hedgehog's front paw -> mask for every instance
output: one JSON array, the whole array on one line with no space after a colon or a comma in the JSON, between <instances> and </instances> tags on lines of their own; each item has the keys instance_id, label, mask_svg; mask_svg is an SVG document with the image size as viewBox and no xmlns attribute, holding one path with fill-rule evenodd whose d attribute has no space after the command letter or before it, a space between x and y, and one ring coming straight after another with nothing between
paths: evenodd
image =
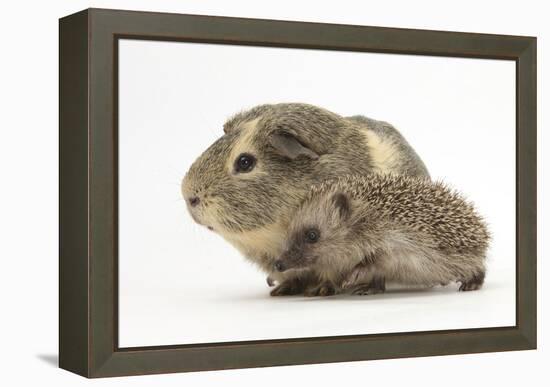
<instances>
[{"instance_id":1,"label":"hedgehog's front paw","mask_svg":"<svg viewBox=\"0 0 550 387\"><path fill-rule=\"evenodd\" d=\"M385 279L382 277L378 278L374 278L370 283L364 284L359 285L352 289L351 294L356 295L370 295L377 294L385 292Z\"/></svg>"},{"instance_id":2,"label":"hedgehog's front paw","mask_svg":"<svg viewBox=\"0 0 550 387\"><path fill-rule=\"evenodd\" d=\"M374 274L369 266L364 264L359 264L345 277L340 286L342 289L347 290L354 289L356 286L368 283L372 280Z\"/></svg>"},{"instance_id":3,"label":"hedgehog's front paw","mask_svg":"<svg viewBox=\"0 0 550 387\"><path fill-rule=\"evenodd\" d=\"M302 293L304 290L304 286L302 282L297 279L290 279L282 282L271 291L270 294L272 296L279 296L296 295Z\"/></svg>"},{"instance_id":4,"label":"hedgehog's front paw","mask_svg":"<svg viewBox=\"0 0 550 387\"><path fill-rule=\"evenodd\" d=\"M323 283L319 285L314 287L307 288L304 293L305 296L310 297L320 296L322 297L331 296L335 294L336 294L336 290L332 284L327 283Z\"/></svg>"}]
</instances>

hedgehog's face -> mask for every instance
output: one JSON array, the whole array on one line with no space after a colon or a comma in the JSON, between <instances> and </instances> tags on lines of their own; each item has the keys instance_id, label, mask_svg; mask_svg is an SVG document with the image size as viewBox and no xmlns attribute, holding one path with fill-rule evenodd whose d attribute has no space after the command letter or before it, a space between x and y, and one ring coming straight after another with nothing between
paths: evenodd
<instances>
[{"instance_id":1,"label":"hedgehog's face","mask_svg":"<svg viewBox=\"0 0 550 387\"><path fill-rule=\"evenodd\" d=\"M291 270L321 268L326 265L338 268L337 267L341 253L346 250L347 223L351 210L349 200L345 194L339 193L333 193L311 201L300 208L291 223L285 240L283 252L274 265L274 269L280 272Z\"/></svg>"},{"instance_id":2,"label":"hedgehog's face","mask_svg":"<svg viewBox=\"0 0 550 387\"><path fill-rule=\"evenodd\" d=\"M304 269L313 267L317 262L319 258L319 254L322 250L322 246L323 242L319 225L310 225L301 228L294 233L286 244L287 246L278 260L275 260L274 269L280 272L296 269Z\"/></svg>"}]
</instances>

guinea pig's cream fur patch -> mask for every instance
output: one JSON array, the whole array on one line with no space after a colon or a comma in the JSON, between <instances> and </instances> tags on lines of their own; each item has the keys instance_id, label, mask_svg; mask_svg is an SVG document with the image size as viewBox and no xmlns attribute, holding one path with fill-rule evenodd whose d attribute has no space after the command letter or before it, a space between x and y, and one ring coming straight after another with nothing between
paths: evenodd
<instances>
[{"instance_id":1,"label":"guinea pig's cream fur patch","mask_svg":"<svg viewBox=\"0 0 550 387\"><path fill-rule=\"evenodd\" d=\"M257 152L254 144L253 137L257 132L256 128L260 118L258 118L246 122L240 125L240 129L241 133L230 154L225 167L230 175L234 175L234 162L240 154L247 153L257 157ZM239 174L239 179L249 179L253 178L262 172L262 160L258 158L256 162L257 163L255 167L251 172L244 174Z\"/></svg>"},{"instance_id":2,"label":"guinea pig's cream fur patch","mask_svg":"<svg viewBox=\"0 0 550 387\"><path fill-rule=\"evenodd\" d=\"M270 271L272 262L264 262L267 254L272 257L278 257L282 250L281 240L286 230L284 226L279 222L259 228L242 233L229 233L222 231L222 236L238 249L241 253L254 262L266 269L265 265L269 265Z\"/></svg>"},{"instance_id":3,"label":"guinea pig's cream fur patch","mask_svg":"<svg viewBox=\"0 0 550 387\"><path fill-rule=\"evenodd\" d=\"M383 139L373 131L369 130L365 130L364 132L372 159L373 165L379 173L387 173L392 171L399 162L399 153L391 139L387 138Z\"/></svg>"}]
</instances>

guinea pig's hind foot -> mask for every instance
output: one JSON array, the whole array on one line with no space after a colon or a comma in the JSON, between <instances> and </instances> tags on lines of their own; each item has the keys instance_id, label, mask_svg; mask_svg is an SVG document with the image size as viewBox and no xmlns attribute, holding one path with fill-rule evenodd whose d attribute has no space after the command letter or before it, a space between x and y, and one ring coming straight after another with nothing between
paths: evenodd
<instances>
[{"instance_id":1,"label":"guinea pig's hind foot","mask_svg":"<svg viewBox=\"0 0 550 387\"><path fill-rule=\"evenodd\" d=\"M363 284L358 285L350 291L352 295L371 295L383 293L385 292L385 278L381 277L375 277L370 283Z\"/></svg>"},{"instance_id":2,"label":"guinea pig's hind foot","mask_svg":"<svg viewBox=\"0 0 550 387\"><path fill-rule=\"evenodd\" d=\"M467 280L462 280L459 289L459 291L468 291L479 290L482 286L484 282L485 273L480 273Z\"/></svg>"}]
</instances>

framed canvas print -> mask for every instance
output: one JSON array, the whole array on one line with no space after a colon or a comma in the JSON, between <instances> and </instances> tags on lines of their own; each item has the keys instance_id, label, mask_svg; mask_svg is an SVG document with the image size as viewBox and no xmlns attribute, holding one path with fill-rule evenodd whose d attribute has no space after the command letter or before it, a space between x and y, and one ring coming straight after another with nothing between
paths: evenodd
<instances>
[{"instance_id":1,"label":"framed canvas print","mask_svg":"<svg viewBox=\"0 0 550 387\"><path fill-rule=\"evenodd\" d=\"M97 377L531 349L536 348L536 39L529 37L92 9L60 19L60 367L84 376Z\"/></svg>"}]
</instances>

